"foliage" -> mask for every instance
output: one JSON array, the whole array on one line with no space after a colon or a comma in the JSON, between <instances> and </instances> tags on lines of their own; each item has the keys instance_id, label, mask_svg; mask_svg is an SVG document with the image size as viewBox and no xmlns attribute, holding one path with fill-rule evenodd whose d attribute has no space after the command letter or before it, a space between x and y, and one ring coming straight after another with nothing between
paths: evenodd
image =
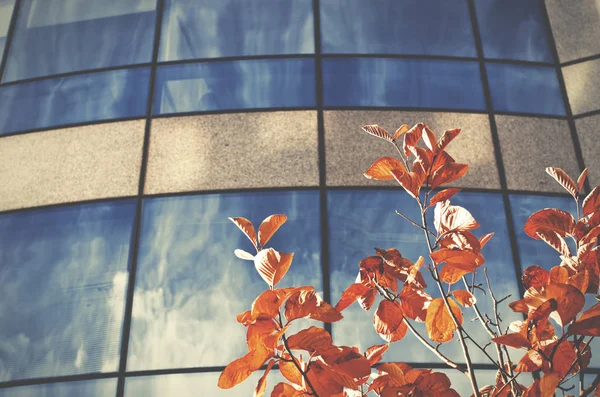
<instances>
[{"instance_id":1,"label":"foliage","mask_svg":"<svg viewBox=\"0 0 600 397\"><path fill-rule=\"evenodd\" d=\"M252 242L256 254L235 250L239 258L252 261L269 288L256 298L249 310L237 316L237 321L247 328L248 354L227 365L217 384L226 389L236 386L265 365L266 369L253 394L258 397L265 393L267 373L276 365L286 381L274 387L271 397L328 396L458 396L445 374L428 369L416 369L402 362L379 363L390 343L401 340L410 332L423 346L437 355L447 366L463 373L469 380L475 396L552 396L558 391L583 396L600 393L600 374L588 388L584 388L582 372L591 360L590 341L600 335L600 303L584 310L585 294L597 294L599 285L600 187L596 187L580 203L587 168L576 182L559 168L547 168L547 172L573 196L578 217L557 209L544 209L531 215L524 230L532 238L545 242L559 253L562 263L548 271L538 266L527 267L522 279L525 290L524 298L508 304L512 310L523 314L524 319L503 330L498 308L506 298L497 299L484 269L494 313L481 313L473 293L477 286L465 276L479 272L486 261L480 250L492 239L493 232L477 238L472 232L480 226L467 209L450 204L450 199L461 190L451 187L436 191L441 186L457 180L466 173L468 165L457 163L444 149L461 131L457 129L445 131L440 139L422 122L413 127L401 126L393 135L378 125L364 126L363 130L390 143L397 149L398 157L383 157L374 162L364 176L377 180L394 180L413 198L420 209L421 219L416 221L399 214L423 233L430 255L411 261L395 248L375 249L375 255L360 260L356 282L345 290L335 307L322 300L312 287L276 288L290 267L294 255L265 247L270 238L287 221L285 215L273 215L262 221L257 234L251 222L243 218L230 218ZM356 347L336 346L326 329L313 326L288 336L287 331L294 321L305 318L328 323L341 321L342 311L356 301L367 312L376 304L378 294L380 299L374 314L373 327L386 343L370 347L362 354ZM471 349L480 349L498 371L495 384L480 387L471 360ZM494 353L479 345L463 327L464 311L473 311L492 343ZM464 364L451 360L438 349L439 345L457 340L464 357ZM428 272L436 285L440 296L431 296L426 290L424 271ZM533 372L537 379L528 387L519 383L519 374ZM580 389L569 391L564 384L579 373ZM523 355L514 363L507 347L522 349ZM427 336L422 335L414 325L424 321ZM434 210L433 230L427 223L427 213Z\"/></svg>"}]
</instances>

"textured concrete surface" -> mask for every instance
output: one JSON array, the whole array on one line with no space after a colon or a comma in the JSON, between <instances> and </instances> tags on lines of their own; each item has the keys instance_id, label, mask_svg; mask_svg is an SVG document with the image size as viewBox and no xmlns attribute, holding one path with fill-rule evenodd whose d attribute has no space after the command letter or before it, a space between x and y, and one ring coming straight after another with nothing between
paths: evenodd
<instances>
[{"instance_id":1,"label":"textured concrete surface","mask_svg":"<svg viewBox=\"0 0 600 397\"><path fill-rule=\"evenodd\" d=\"M368 124L379 124L393 134L398 127L403 124L413 125L423 121L440 137L445 129L461 128L461 134L448 146L448 151L456 161L469 164L469 170L465 176L453 185L463 187L500 188L490 129L487 115L474 114L425 112L371 111L326 111L324 115L326 144L327 182L329 186L396 185L396 182L374 181L362 176L371 164L380 157L389 156L397 156L397 152L390 143L367 134L361 130L361 126Z\"/></svg>"},{"instance_id":2,"label":"textured concrete surface","mask_svg":"<svg viewBox=\"0 0 600 397\"><path fill-rule=\"evenodd\" d=\"M561 168L575 179L580 174L567 121L562 120L509 116L496 116L496 120L505 171L506 171L508 189L553 192L565 192L563 188L545 172L545 167L552 167Z\"/></svg>"},{"instance_id":3,"label":"textured concrete surface","mask_svg":"<svg viewBox=\"0 0 600 397\"><path fill-rule=\"evenodd\" d=\"M161 118L152 120L148 166L145 188L146 193L156 193L237 188L296 186L315 186L319 183L317 115L315 111L283 111L271 112L228 114Z\"/></svg>"},{"instance_id":4,"label":"textured concrete surface","mask_svg":"<svg viewBox=\"0 0 600 397\"><path fill-rule=\"evenodd\" d=\"M594 60L568 66L562 69L570 104L574 115L600 109L600 59ZM597 39L600 41L600 37Z\"/></svg>"},{"instance_id":5,"label":"textured concrete surface","mask_svg":"<svg viewBox=\"0 0 600 397\"><path fill-rule=\"evenodd\" d=\"M576 120L576 127L578 134L585 165L589 169L588 174L588 178L592 187L600 184L600 141L599 137L600 133L600 115L595 115Z\"/></svg>"},{"instance_id":6,"label":"textured concrete surface","mask_svg":"<svg viewBox=\"0 0 600 397\"><path fill-rule=\"evenodd\" d=\"M0 210L4 210L119 196L136 195L138 190L139 176L143 143L145 120L136 120L54 130L0 138Z\"/></svg>"},{"instance_id":7,"label":"textured concrete surface","mask_svg":"<svg viewBox=\"0 0 600 397\"><path fill-rule=\"evenodd\" d=\"M593 55L600 53L600 0L546 0L546 5L550 19L551 25L559 56L561 62L569 61Z\"/></svg>"}]
</instances>

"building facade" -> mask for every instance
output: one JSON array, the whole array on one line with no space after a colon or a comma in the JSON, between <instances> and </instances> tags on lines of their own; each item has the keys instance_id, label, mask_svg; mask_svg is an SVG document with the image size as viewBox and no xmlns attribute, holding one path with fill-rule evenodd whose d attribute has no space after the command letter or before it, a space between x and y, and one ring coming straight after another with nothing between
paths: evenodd
<instances>
[{"instance_id":1,"label":"building facade","mask_svg":"<svg viewBox=\"0 0 600 397\"><path fill-rule=\"evenodd\" d=\"M377 123L389 129L424 121L439 135L446 129L461 128L463 132L448 149L457 161L471 164L468 174L456 185L465 189L454 201L467 207L481 223L480 233L497 233L483 253L498 296L523 293L518 280L521 270L534 263L549 268L561 262L554 251L527 237L522 228L529 214L545 206L574 211L574 204L544 172L545 166L561 167L575 178L587 166L591 187L600 184L600 144L596 137L600 114L600 0L0 0L0 213L0 397L48 396L250 396L258 375L229 392L216 389L217 377L226 364L245 353L245 329L234 320L265 287L252 265L233 256L233 249L252 247L227 217L244 216L256 224L272 213L286 213L289 219L270 243L275 249L296 254L284 286L314 285L332 303L356 277L359 259L373 254L373 247L397 248L410 260L426 253L420 234L393 212L398 209L410 216L417 212L408 196L392 183L373 182L361 176L374 160L395 153L383 142L360 132L361 125ZM331 330L335 343L365 347L382 342L372 328L372 315L352 306ZM386 352L384 359L443 369L442 363L408 337ZM496 376L483 354L474 355L484 383ZM449 372L459 391L469 393L461 378ZM590 374L600 373L600 357L593 358ZM506 306L505 324L518 319ZM458 350L448 346L447 355L458 358Z\"/></svg>"}]
</instances>

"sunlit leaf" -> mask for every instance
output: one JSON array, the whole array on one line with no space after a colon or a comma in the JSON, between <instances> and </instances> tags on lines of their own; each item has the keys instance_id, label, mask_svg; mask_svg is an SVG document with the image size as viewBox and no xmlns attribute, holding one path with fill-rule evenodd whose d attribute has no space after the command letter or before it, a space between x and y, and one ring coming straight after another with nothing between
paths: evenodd
<instances>
[{"instance_id":1,"label":"sunlit leaf","mask_svg":"<svg viewBox=\"0 0 600 397\"><path fill-rule=\"evenodd\" d=\"M271 397L296 397L309 396L309 394L304 393L297 390L295 388L288 384L281 382L276 385L271 393Z\"/></svg>"},{"instance_id":2,"label":"sunlit leaf","mask_svg":"<svg viewBox=\"0 0 600 397\"><path fill-rule=\"evenodd\" d=\"M436 298L430 304L427 312L426 323L426 329L430 339L435 342L444 343L452 340L456 327L450 314L445 305L443 298ZM448 299L451 309L459 324L462 324L462 312L459 306L452 300Z\"/></svg>"},{"instance_id":3,"label":"sunlit leaf","mask_svg":"<svg viewBox=\"0 0 600 397\"><path fill-rule=\"evenodd\" d=\"M368 361L369 361L370 365L374 365L381 360L382 357L389 347L389 344L383 344L381 345L375 345L370 347L366 350L364 354Z\"/></svg>"},{"instance_id":4,"label":"sunlit leaf","mask_svg":"<svg viewBox=\"0 0 600 397\"><path fill-rule=\"evenodd\" d=\"M236 249L234 252L235 255L239 258L245 260L253 261L255 256L245 251L240 249Z\"/></svg>"},{"instance_id":5,"label":"sunlit leaf","mask_svg":"<svg viewBox=\"0 0 600 397\"><path fill-rule=\"evenodd\" d=\"M600 336L600 303L599 303L584 311L577 321L570 326L568 332L573 335Z\"/></svg>"},{"instance_id":6,"label":"sunlit leaf","mask_svg":"<svg viewBox=\"0 0 600 397\"><path fill-rule=\"evenodd\" d=\"M567 271L566 267L560 266L554 266L550 271L550 283L555 284L567 284L569 279L568 269Z\"/></svg>"},{"instance_id":7,"label":"sunlit leaf","mask_svg":"<svg viewBox=\"0 0 600 397\"><path fill-rule=\"evenodd\" d=\"M258 238L260 246L264 247L265 245L278 229L287 221L287 217L282 214L275 214L271 215L264 220L259 227L258 234Z\"/></svg>"},{"instance_id":8,"label":"sunlit leaf","mask_svg":"<svg viewBox=\"0 0 600 397\"><path fill-rule=\"evenodd\" d=\"M404 134L403 149L406 156L410 156L411 152L410 147L416 146L418 142L421 138L424 125L423 123L418 123L409 130Z\"/></svg>"},{"instance_id":9,"label":"sunlit leaf","mask_svg":"<svg viewBox=\"0 0 600 397\"><path fill-rule=\"evenodd\" d=\"M461 249L441 248L429 254L435 264L448 263L464 265L469 265L474 267L478 267L485 263L485 258L479 253L465 249Z\"/></svg>"},{"instance_id":10,"label":"sunlit leaf","mask_svg":"<svg viewBox=\"0 0 600 397\"><path fill-rule=\"evenodd\" d=\"M404 172L397 170L392 170L391 172L394 179L414 198L418 198L420 190L424 183L426 178L426 175L422 169L418 166L414 167L415 171L408 172Z\"/></svg>"},{"instance_id":11,"label":"sunlit leaf","mask_svg":"<svg viewBox=\"0 0 600 397\"><path fill-rule=\"evenodd\" d=\"M490 233L489 233L482 236L479 241L480 241L480 248L483 248L490 240L494 235L494 232Z\"/></svg>"},{"instance_id":12,"label":"sunlit leaf","mask_svg":"<svg viewBox=\"0 0 600 397\"><path fill-rule=\"evenodd\" d=\"M375 301L377 294L375 290L369 290L368 292L358 298L358 301L363 310L367 311L371 308Z\"/></svg>"},{"instance_id":13,"label":"sunlit leaf","mask_svg":"<svg viewBox=\"0 0 600 397\"><path fill-rule=\"evenodd\" d=\"M403 134L407 132L410 128L408 125L404 124L403 124L396 130L393 138L396 140Z\"/></svg>"},{"instance_id":14,"label":"sunlit leaf","mask_svg":"<svg viewBox=\"0 0 600 397\"><path fill-rule=\"evenodd\" d=\"M447 188L440 191L433 196L430 200L429 207L430 207L438 203L438 202L442 202L447 200L454 196L454 195L458 193L463 189L457 188Z\"/></svg>"},{"instance_id":15,"label":"sunlit leaf","mask_svg":"<svg viewBox=\"0 0 600 397\"><path fill-rule=\"evenodd\" d=\"M454 284L460 280L465 275L472 272L475 272L476 266L469 264L464 265L462 264L449 263L444 265L439 274L442 281L449 284Z\"/></svg>"},{"instance_id":16,"label":"sunlit leaf","mask_svg":"<svg viewBox=\"0 0 600 397\"><path fill-rule=\"evenodd\" d=\"M571 254L567 243L561 235L554 231L541 230L536 233L538 237L564 256L571 256Z\"/></svg>"},{"instance_id":17,"label":"sunlit leaf","mask_svg":"<svg viewBox=\"0 0 600 397\"><path fill-rule=\"evenodd\" d=\"M445 149L448 145L455 137L459 135L461 130L459 129L452 129L450 130L446 130L438 141L435 151L438 152Z\"/></svg>"},{"instance_id":18,"label":"sunlit leaf","mask_svg":"<svg viewBox=\"0 0 600 397\"><path fill-rule=\"evenodd\" d=\"M542 368L543 360L542 356L534 349L529 349L519 362L515 368L515 372L533 372L538 370Z\"/></svg>"},{"instance_id":19,"label":"sunlit leaf","mask_svg":"<svg viewBox=\"0 0 600 397\"><path fill-rule=\"evenodd\" d=\"M586 216L598 211L600 208L600 186L596 186L584 200L582 210L583 208L583 215Z\"/></svg>"},{"instance_id":20,"label":"sunlit leaf","mask_svg":"<svg viewBox=\"0 0 600 397\"><path fill-rule=\"evenodd\" d=\"M322 351L332 346L332 339L328 332L322 328L313 326L302 330L295 334L288 337L288 345L290 349L301 350L305 350L311 353Z\"/></svg>"},{"instance_id":21,"label":"sunlit leaf","mask_svg":"<svg viewBox=\"0 0 600 397\"><path fill-rule=\"evenodd\" d=\"M452 292L454 296L458 303L465 307L470 307L476 303L476 299L469 291L463 290L456 290Z\"/></svg>"},{"instance_id":22,"label":"sunlit leaf","mask_svg":"<svg viewBox=\"0 0 600 397\"><path fill-rule=\"evenodd\" d=\"M467 210L463 207L450 205L449 201L445 201L437 203L434 212L434 225L437 231L441 234L456 230L461 231L465 231L472 230L480 226L479 224Z\"/></svg>"},{"instance_id":23,"label":"sunlit leaf","mask_svg":"<svg viewBox=\"0 0 600 397\"><path fill-rule=\"evenodd\" d=\"M561 379L566 375L567 375L571 368L571 366L577 359L577 354L574 349L569 340L563 340L556 348L555 354L552 360L552 370L559 375Z\"/></svg>"},{"instance_id":24,"label":"sunlit leaf","mask_svg":"<svg viewBox=\"0 0 600 397\"><path fill-rule=\"evenodd\" d=\"M540 397L553 397L559 383L562 378L559 374L555 372L550 373L546 374L540 379L539 387L540 385Z\"/></svg>"},{"instance_id":25,"label":"sunlit leaf","mask_svg":"<svg viewBox=\"0 0 600 397\"><path fill-rule=\"evenodd\" d=\"M343 316L329 304L325 302L313 291L301 291L291 295L285 304L285 309L284 314L287 320L291 321L298 318L308 318L325 322L333 322L341 320Z\"/></svg>"},{"instance_id":26,"label":"sunlit leaf","mask_svg":"<svg viewBox=\"0 0 600 397\"><path fill-rule=\"evenodd\" d=\"M344 387L352 388L356 388L357 385L350 376L337 372L319 361L313 361L307 375L310 382L313 386L318 396L335 396L342 393Z\"/></svg>"},{"instance_id":27,"label":"sunlit leaf","mask_svg":"<svg viewBox=\"0 0 600 397\"><path fill-rule=\"evenodd\" d=\"M512 333L510 334L504 334L497 337L490 339L495 343L504 345L516 348L526 347L530 349L531 345L527 338L520 333Z\"/></svg>"},{"instance_id":28,"label":"sunlit leaf","mask_svg":"<svg viewBox=\"0 0 600 397\"><path fill-rule=\"evenodd\" d=\"M302 386L303 382L303 377L298 368L292 361L288 361L280 360L279 363L279 368L280 372L283 376L286 379L295 385ZM286 357L287 359L291 359L291 357Z\"/></svg>"},{"instance_id":29,"label":"sunlit leaf","mask_svg":"<svg viewBox=\"0 0 600 397\"><path fill-rule=\"evenodd\" d=\"M537 265L533 265L528 267L523 273L522 279L525 289L528 289L532 287L537 288L548 284L550 277L549 272Z\"/></svg>"},{"instance_id":30,"label":"sunlit leaf","mask_svg":"<svg viewBox=\"0 0 600 397\"><path fill-rule=\"evenodd\" d=\"M425 133L422 137L424 142L428 149L432 150L433 151L437 144L436 139L435 133L426 125L423 126L423 130Z\"/></svg>"},{"instance_id":31,"label":"sunlit leaf","mask_svg":"<svg viewBox=\"0 0 600 397\"><path fill-rule=\"evenodd\" d=\"M551 176L567 191L575 198L576 198L578 194L578 190L576 185L572 178L565 172L561 168L547 167L546 172Z\"/></svg>"},{"instance_id":32,"label":"sunlit leaf","mask_svg":"<svg viewBox=\"0 0 600 397\"><path fill-rule=\"evenodd\" d=\"M260 368L269 357L263 358L263 356L255 351L251 351L244 356L231 362L223 371L220 376L218 382L218 386L223 389L229 389L246 380L252 373Z\"/></svg>"},{"instance_id":33,"label":"sunlit leaf","mask_svg":"<svg viewBox=\"0 0 600 397\"><path fill-rule=\"evenodd\" d=\"M405 335L407 331L407 327L403 322L403 311L398 303L385 300L381 301L377 310L374 316L374 326L376 331L382 338L388 342L394 342L402 339Z\"/></svg>"},{"instance_id":34,"label":"sunlit leaf","mask_svg":"<svg viewBox=\"0 0 600 397\"><path fill-rule=\"evenodd\" d=\"M281 253L271 248L261 250L255 257L254 262L255 266L259 274L268 285L273 286L277 285L290 268L294 253Z\"/></svg>"},{"instance_id":35,"label":"sunlit leaf","mask_svg":"<svg viewBox=\"0 0 600 397\"><path fill-rule=\"evenodd\" d=\"M266 388L267 383L266 380L268 374L275 363L275 360L271 360L268 364L263 374L259 380L254 391L254 397L261 397L264 395Z\"/></svg>"},{"instance_id":36,"label":"sunlit leaf","mask_svg":"<svg viewBox=\"0 0 600 397\"><path fill-rule=\"evenodd\" d=\"M409 318L420 322L424 322L426 318L428 308L432 300L431 296L421 289L415 288L409 285L405 285L400 295L401 305L405 316Z\"/></svg>"},{"instance_id":37,"label":"sunlit leaf","mask_svg":"<svg viewBox=\"0 0 600 397\"><path fill-rule=\"evenodd\" d=\"M363 378L369 376L371 372L371 365L365 357L359 353L358 349L354 347L342 346L340 347L333 347L322 353L321 355L324 361L336 372L340 374L346 375L353 379Z\"/></svg>"},{"instance_id":38,"label":"sunlit leaf","mask_svg":"<svg viewBox=\"0 0 600 397\"><path fill-rule=\"evenodd\" d=\"M584 185L588 172L588 168L585 168L582 172L578 178L577 183L577 191L580 192L582 191Z\"/></svg>"},{"instance_id":39,"label":"sunlit leaf","mask_svg":"<svg viewBox=\"0 0 600 397\"><path fill-rule=\"evenodd\" d=\"M257 319L260 315L264 315L268 317L274 318L278 315L281 302L277 293L271 290L267 290L262 293L254 300L251 311L253 319Z\"/></svg>"},{"instance_id":40,"label":"sunlit leaf","mask_svg":"<svg viewBox=\"0 0 600 397\"><path fill-rule=\"evenodd\" d=\"M561 210L547 208L536 212L529 217L524 227L525 232L531 237L538 240L540 239L537 233L541 231L552 231L557 233L561 236L572 235L574 230L575 222L571 214Z\"/></svg>"},{"instance_id":41,"label":"sunlit leaf","mask_svg":"<svg viewBox=\"0 0 600 397\"><path fill-rule=\"evenodd\" d=\"M382 157L375 161L369 168L365 173L364 176L370 179L379 180L393 180L394 178L392 171L395 171L399 173L403 173L407 171L405 167L400 160L392 157Z\"/></svg>"},{"instance_id":42,"label":"sunlit leaf","mask_svg":"<svg viewBox=\"0 0 600 397\"><path fill-rule=\"evenodd\" d=\"M392 136L389 132L382 127L376 124L372 125L366 125L362 127L363 131L367 132L369 134L374 136L385 140L389 142L392 142L394 138Z\"/></svg>"},{"instance_id":43,"label":"sunlit leaf","mask_svg":"<svg viewBox=\"0 0 600 397\"><path fill-rule=\"evenodd\" d=\"M454 162L448 162L442 167L435 170L430 178L429 184L433 190L441 185L449 183L461 178L465 175L468 170L468 165Z\"/></svg>"},{"instance_id":44,"label":"sunlit leaf","mask_svg":"<svg viewBox=\"0 0 600 397\"><path fill-rule=\"evenodd\" d=\"M257 238L256 233L254 227L251 222L247 219L242 217L237 217L233 218L229 217L228 219L232 221L247 237L252 243L254 247L258 250L257 245Z\"/></svg>"},{"instance_id":45,"label":"sunlit leaf","mask_svg":"<svg viewBox=\"0 0 600 397\"><path fill-rule=\"evenodd\" d=\"M362 283L354 283L349 286L342 294L339 302L336 304L335 309L340 312L349 306L353 303L360 297L367 293L370 289Z\"/></svg>"}]
</instances>

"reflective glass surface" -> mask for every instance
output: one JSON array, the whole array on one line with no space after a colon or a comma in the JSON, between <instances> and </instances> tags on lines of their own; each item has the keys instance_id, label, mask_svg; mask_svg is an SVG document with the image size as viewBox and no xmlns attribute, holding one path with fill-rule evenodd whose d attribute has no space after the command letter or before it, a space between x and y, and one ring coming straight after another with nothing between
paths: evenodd
<instances>
[{"instance_id":1,"label":"reflective glass surface","mask_svg":"<svg viewBox=\"0 0 600 397\"><path fill-rule=\"evenodd\" d=\"M562 97L554 67L547 67L486 63L486 67L489 81L493 106L496 111L503 111L558 115L564 115L565 113Z\"/></svg>"},{"instance_id":2,"label":"reflective glass surface","mask_svg":"<svg viewBox=\"0 0 600 397\"><path fill-rule=\"evenodd\" d=\"M118 367L125 294L128 280L128 263L135 207L135 201L120 201L103 204L90 204L2 215L0 219L0 303L0 380L67 375L82 373L116 371Z\"/></svg>"},{"instance_id":3,"label":"reflective glass surface","mask_svg":"<svg viewBox=\"0 0 600 397\"><path fill-rule=\"evenodd\" d=\"M406 193L399 191L370 191L344 190L328 192L331 284L332 302L337 302L343 290L353 283L359 270L358 264L361 259L375 254L373 247L398 249L404 257L414 262L421 256L430 262L423 233L396 214L395 209L417 222L420 218L417 204ZM495 230L495 237L481 250L486 259L485 266L492 281L495 294L500 297L509 294L517 295L516 277L511 257L506 254L510 249L502 197L498 195L478 193L462 193L452 199L452 203L466 207L480 223L481 227L474 232L478 236ZM376 306L367 314L355 303L343 312L345 318L342 322L333 324L334 339L338 344L357 345L362 351L372 345L384 343L374 330L372 322ZM409 332L403 340L392 345L384 357L387 361L437 362L438 358L419 344ZM478 323L464 324L475 339L485 341L489 338ZM459 344L449 343L441 346L441 351L458 360L462 355ZM475 292L481 309L492 316L491 307L485 295ZM427 290L433 297L439 297L439 292L425 268L423 272L428 284ZM486 362L482 353L473 350L472 356L476 362ZM479 269L475 283L485 283L483 269ZM426 335L424 323L413 323L422 334ZM474 316L471 309L464 309L466 319ZM506 326L513 317L511 313L505 313ZM465 289L460 281L452 289Z\"/></svg>"},{"instance_id":4,"label":"reflective glass surface","mask_svg":"<svg viewBox=\"0 0 600 397\"><path fill-rule=\"evenodd\" d=\"M10 24L11 19L15 0L0 0L0 62L5 48L6 38Z\"/></svg>"},{"instance_id":5,"label":"reflective glass surface","mask_svg":"<svg viewBox=\"0 0 600 397\"><path fill-rule=\"evenodd\" d=\"M323 53L398 54L418 54L460 56L476 56L467 0L429 0L409 1L387 0L320 0L321 22L321 36Z\"/></svg>"},{"instance_id":6,"label":"reflective glass surface","mask_svg":"<svg viewBox=\"0 0 600 397\"><path fill-rule=\"evenodd\" d=\"M312 0L211 0L207 1L187 0L167 0L165 4L159 60L166 61L171 60L250 55L288 54L309 53L314 52L314 40L312 6Z\"/></svg>"},{"instance_id":7,"label":"reflective glass surface","mask_svg":"<svg viewBox=\"0 0 600 397\"><path fill-rule=\"evenodd\" d=\"M65 383L57 383L17 387L0 389L0 397L65 397L74 396L97 397L114 397L116 393L117 379L100 379L98 380L90 380Z\"/></svg>"},{"instance_id":8,"label":"reflective glass surface","mask_svg":"<svg viewBox=\"0 0 600 397\"><path fill-rule=\"evenodd\" d=\"M155 0L23 0L21 4L17 24L4 74L3 81L10 81L82 70L147 62L151 60L155 21Z\"/></svg>"},{"instance_id":9,"label":"reflective glass surface","mask_svg":"<svg viewBox=\"0 0 600 397\"><path fill-rule=\"evenodd\" d=\"M547 27L542 10L544 6L542 0L476 0L475 5L479 28L482 39L484 55L487 58L551 62L553 61L547 37Z\"/></svg>"},{"instance_id":10,"label":"reflective glass surface","mask_svg":"<svg viewBox=\"0 0 600 397\"><path fill-rule=\"evenodd\" d=\"M141 116L146 112L149 77L149 69L145 68L119 70L57 78L0 87L0 101L3 105L0 114L0 135L12 132L84 122L109 119Z\"/></svg>"},{"instance_id":11,"label":"reflective glass surface","mask_svg":"<svg viewBox=\"0 0 600 397\"><path fill-rule=\"evenodd\" d=\"M275 59L271 60L255 60L228 62L211 62L160 67L157 72L156 89L153 110L154 114L177 113L182 112L275 107L306 107L315 106L314 60L310 59Z\"/></svg>"},{"instance_id":12,"label":"reflective glass surface","mask_svg":"<svg viewBox=\"0 0 600 397\"><path fill-rule=\"evenodd\" d=\"M320 266L319 192L269 193L191 196L145 200L144 207L129 351L128 370L224 365L246 353L245 328L236 322L235 316L250 308L254 299L268 287L256 271L253 263L235 257L233 251L238 248L253 252L252 244L228 218L242 216L252 221L257 229L261 221L270 214L281 213L288 215L288 220L267 245L281 252L295 252L290 270L278 287L312 285L319 291L322 278Z\"/></svg>"},{"instance_id":13,"label":"reflective glass surface","mask_svg":"<svg viewBox=\"0 0 600 397\"><path fill-rule=\"evenodd\" d=\"M323 59L323 77L324 105L332 107L361 106L443 108L480 110L485 108L478 64L473 62L375 58L356 58L354 59Z\"/></svg>"}]
</instances>

